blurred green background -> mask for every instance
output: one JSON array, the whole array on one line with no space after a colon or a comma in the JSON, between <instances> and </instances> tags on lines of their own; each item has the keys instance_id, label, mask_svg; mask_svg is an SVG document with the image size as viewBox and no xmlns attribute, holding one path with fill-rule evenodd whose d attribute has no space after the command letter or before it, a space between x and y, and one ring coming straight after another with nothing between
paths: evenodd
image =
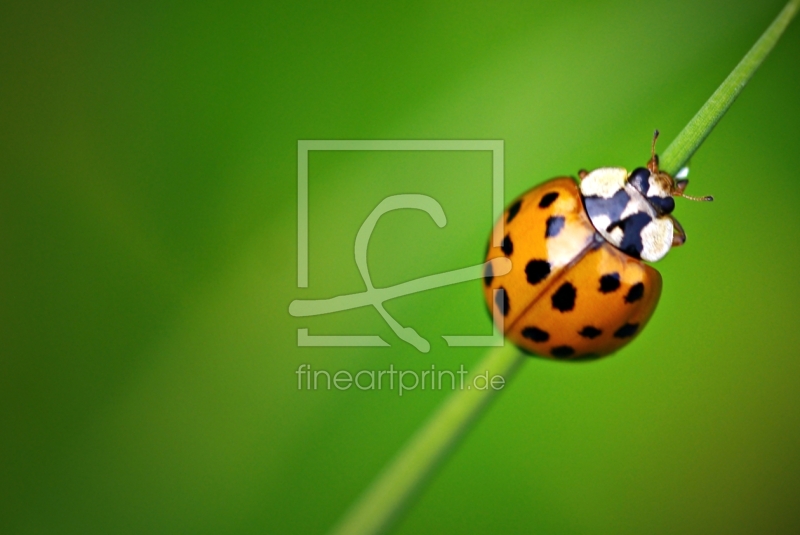
<instances>
[{"instance_id":1,"label":"blurred green background","mask_svg":"<svg viewBox=\"0 0 800 535\"><path fill-rule=\"evenodd\" d=\"M2 533L325 533L447 394L441 391L298 391L295 370L303 363L326 370L459 368L480 360L482 348L448 348L440 335L489 333L478 280L388 302L389 312L433 343L425 355L398 339L372 308L313 318L292 318L287 305L297 298L321 298L364 290L353 259L353 239L366 214L387 194L426 193L441 202L449 223L440 230L421 212L401 211L384 216L371 239L370 270L378 287L481 262L491 223L489 153L312 153L310 160L310 254L308 290L296 288L296 170L298 139L504 139L507 200L550 177L609 164L632 168L647 161L652 130L661 129L663 151L776 15L783 2L617 1L557 5L544 2L335 4L9 2L0 18L0 515ZM503 392L403 520L397 533L796 533L800 528L800 286L798 282L800 102L800 26L796 21L692 162L690 194L715 194L713 205L677 201L689 242L658 264L666 287L654 319L636 341L612 358L578 366L531 359ZM316 334L380 334L389 348L297 348L297 328Z\"/></svg>"}]
</instances>

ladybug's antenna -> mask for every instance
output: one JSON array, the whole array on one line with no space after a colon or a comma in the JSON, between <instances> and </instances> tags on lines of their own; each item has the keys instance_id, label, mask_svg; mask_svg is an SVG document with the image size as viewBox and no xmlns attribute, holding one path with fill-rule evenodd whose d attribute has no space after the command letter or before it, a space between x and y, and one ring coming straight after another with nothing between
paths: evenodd
<instances>
[{"instance_id":1,"label":"ladybug's antenna","mask_svg":"<svg viewBox=\"0 0 800 535\"><path fill-rule=\"evenodd\" d=\"M685 198L689 200L696 201L706 202L714 200L713 196L694 197L680 192L675 192L677 193L673 193L673 196L677 196Z\"/></svg>"},{"instance_id":2,"label":"ladybug's antenna","mask_svg":"<svg viewBox=\"0 0 800 535\"><path fill-rule=\"evenodd\" d=\"M654 174L658 174L659 171L658 166L658 157L655 151L656 142L659 136L660 132L656 129L654 132L651 148L651 158L647 165L648 169Z\"/></svg>"}]
</instances>

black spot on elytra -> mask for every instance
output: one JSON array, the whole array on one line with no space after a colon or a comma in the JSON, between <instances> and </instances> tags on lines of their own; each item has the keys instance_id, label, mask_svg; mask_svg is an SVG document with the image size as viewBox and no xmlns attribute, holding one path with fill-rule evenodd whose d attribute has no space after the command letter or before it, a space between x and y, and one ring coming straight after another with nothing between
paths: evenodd
<instances>
[{"instance_id":1,"label":"black spot on elytra","mask_svg":"<svg viewBox=\"0 0 800 535\"><path fill-rule=\"evenodd\" d=\"M620 228L623 233L623 237L618 248L627 254L635 258L640 258L643 247L642 242L641 232L644 227L652 221L650 215L642 212L638 212L622 220L614 222L607 228L607 232L611 233L615 228Z\"/></svg>"},{"instance_id":2,"label":"black spot on elytra","mask_svg":"<svg viewBox=\"0 0 800 535\"><path fill-rule=\"evenodd\" d=\"M547 219L546 225L546 232L545 234L546 238L551 238L557 236L563 228L565 223L565 218L562 216L552 216Z\"/></svg>"},{"instance_id":3,"label":"black spot on elytra","mask_svg":"<svg viewBox=\"0 0 800 535\"><path fill-rule=\"evenodd\" d=\"M510 309L510 304L507 293L502 287L496 291L495 296L495 302L501 312L503 316L507 316Z\"/></svg>"},{"instance_id":4,"label":"black spot on elytra","mask_svg":"<svg viewBox=\"0 0 800 535\"><path fill-rule=\"evenodd\" d=\"M492 265L491 263L487 263L485 267L484 274L484 282L487 287L491 285L494 276L493 273Z\"/></svg>"},{"instance_id":5,"label":"black spot on elytra","mask_svg":"<svg viewBox=\"0 0 800 535\"><path fill-rule=\"evenodd\" d=\"M551 268L549 262L542 260L530 260L525 269L527 280L531 284L537 284L546 278L550 274Z\"/></svg>"},{"instance_id":6,"label":"black spot on elytra","mask_svg":"<svg viewBox=\"0 0 800 535\"><path fill-rule=\"evenodd\" d=\"M609 274L603 275L600 279L600 286L599 291L603 293L609 293L617 290L620 286L620 275L615 272Z\"/></svg>"},{"instance_id":7,"label":"black spot on elytra","mask_svg":"<svg viewBox=\"0 0 800 535\"><path fill-rule=\"evenodd\" d=\"M575 351L571 346L564 345L555 347L551 350L551 355L558 358L566 358L574 355Z\"/></svg>"},{"instance_id":8,"label":"black spot on elytra","mask_svg":"<svg viewBox=\"0 0 800 535\"><path fill-rule=\"evenodd\" d=\"M585 326L578 334L583 337L593 339L597 337L602 334L601 330L592 326Z\"/></svg>"},{"instance_id":9,"label":"black spot on elytra","mask_svg":"<svg viewBox=\"0 0 800 535\"><path fill-rule=\"evenodd\" d=\"M501 245L501 249L506 256L510 256L513 251L513 244L511 240L510 235L506 235L504 239L502 240Z\"/></svg>"},{"instance_id":10,"label":"black spot on elytra","mask_svg":"<svg viewBox=\"0 0 800 535\"><path fill-rule=\"evenodd\" d=\"M614 334L615 337L620 338L627 338L633 336L636 332L638 328L639 324L637 323L627 323L619 328Z\"/></svg>"},{"instance_id":11,"label":"black spot on elytra","mask_svg":"<svg viewBox=\"0 0 800 535\"><path fill-rule=\"evenodd\" d=\"M522 201L518 200L513 204L509 207L507 216L506 223L510 223L514 219L518 213L521 207Z\"/></svg>"},{"instance_id":12,"label":"black spot on elytra","mask_svg":"<svg viewBox=\"0 0 800 535\"><path fill-rule=\"evenodd\" d=\"M576 296L576 288L571 283L567 282L560 286L558 290L552 295L552 307L562 312L570 311L574 308Z\"/></svg>"},{"instance_id":13,"label":"black spot on elytra","mask_svg":"<svg viewBox=\"0 0 800 535\"><path fill-rule=\"evenodd\" d=\"M542 197L539 204L539 208L547 208L558 198L559 194L558 192L549 192Z\"/></svg>"},{"instance_id":14,"label":"black spot on elytra","mask_svg":"<svg viewBox=\"0 0 800 535\"><path fill-rule=\"evenodd\" d=\"M535 342L545 342L549 340L549 333L538 328L534 327L525 327L522 331L522 336L526 338Z\"/></svg>"},{"instance_id":15,"label":"black spot on elytra","mask_svg":"<svg viewBox=\"0 0 800 535\"><path fill-rule=\"evenodd\" d=\"M644 293L644 286L642 282L638 282L631 287L628 293L625 298L625 303L632 303L642 298Z\"/></svg>"}]
</instances>

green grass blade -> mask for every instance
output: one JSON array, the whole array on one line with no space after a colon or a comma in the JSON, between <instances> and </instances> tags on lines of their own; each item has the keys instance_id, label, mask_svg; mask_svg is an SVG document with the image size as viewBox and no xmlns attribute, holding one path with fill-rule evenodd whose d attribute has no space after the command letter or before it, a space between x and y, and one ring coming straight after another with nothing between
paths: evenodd
<instances>
[{"instance_id":1,"label":"green grass blade","mask_svg":"<svg viewBox=\"0 0 800 535\"><path fill-rule=\"evenodd\" d=\"M797 12L800 0L790 0L776 18L734 69L664 152L660 159L660 168L674 176L685 165L710 133L738 96L741 91L773 48Z\"/></svg>"}]
</instances>

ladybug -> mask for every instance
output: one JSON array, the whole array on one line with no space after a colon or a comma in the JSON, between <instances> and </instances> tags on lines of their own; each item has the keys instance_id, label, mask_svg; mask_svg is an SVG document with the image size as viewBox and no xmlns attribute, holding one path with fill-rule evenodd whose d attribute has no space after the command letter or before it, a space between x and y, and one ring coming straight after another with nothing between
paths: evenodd
<instances>
[{"instance_id":1,"label":"ladybug","mask_svg":"<svg viewBox=\"0 0 800 535\"><path fill-rule=\"evenodd\" d=\"M562 360L590 360L610 354L627 344L640 333L655 310L662 288L660 273L644 262L655 262L664 257L672 247L681 245L687 240L684 230L672 214L675 207L674 197L711 201L711 197L694 198L683 193L689 183L680 172L677 180L659 168L655 147L658 130L652 140L651 157L646 167L637 168L631 172L617 166L579 172L579 180L569 177L555 178L533 188L510 204L493 230L503 236L500 246L488 248L484 274L484 297L497 325L502 326L505 336L520 348L533 355ZM494 276L491 260L505 256L512 261L512 270L504 276Z\"/></svg>"}]
</instances>

